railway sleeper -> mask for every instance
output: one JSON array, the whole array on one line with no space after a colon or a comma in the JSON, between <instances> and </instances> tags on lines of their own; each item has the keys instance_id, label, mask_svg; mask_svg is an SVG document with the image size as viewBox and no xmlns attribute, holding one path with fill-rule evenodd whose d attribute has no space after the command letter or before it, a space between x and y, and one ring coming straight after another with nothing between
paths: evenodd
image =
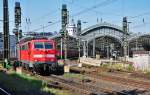
<instances>
[{"instance_id":1,"label":"railway sleeper","mask_svg":"<svg viewBox=\"0 0 150 95\"><path fill-rule=\"evenodd\" d=\"M58 82L52 82L47 85L47 86L51 88L62 89L64 88L61 86L60 85Z\"/></svg>"},{"instance_id":2,"label":"railway sleeper","mask_svg":"<svg viewBox=\"0 0 150 95\"><path fill-rule=\"evenodd\" d=\"M109 95L106 93L98 93L92 92L94 93L90 93L90 95Z\"/></svg>"}]
</instances>

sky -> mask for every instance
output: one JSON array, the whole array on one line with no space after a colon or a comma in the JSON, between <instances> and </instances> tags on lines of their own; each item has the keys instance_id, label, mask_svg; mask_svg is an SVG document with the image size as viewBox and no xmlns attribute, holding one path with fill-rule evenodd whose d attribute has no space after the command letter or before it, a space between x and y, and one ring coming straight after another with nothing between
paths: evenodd
<instances>
[{"instance_id":1,"label":"sky","mask_svg":"<svg viewBox=\"0 0 150 95\"><path fill-rule=\"evenodd\" d=\"M79 18L82 22L86 22L87 23L82 23L82 29L83 29L101 22L106 22L120 26L122 26L122 21L123 17L127 16L128 20L128 22L132 22L129 25L131 31L135 33L140 33L138 32L145 33L150 33L150 10L149 3L150 5L150 0L8 0L9 2L9 15L10 25L9 23L10 28L9 29L11 34L14 27L14 10L15 2L19 2L21 3L22 13L22 22L21 29L25 32L31 31L40 32L52 32L56 31L58 32L61 28L61 10L62 4L66 4L69 11L69 17L70 23L72 19L74 19L75 24ZM3 18L3 0L0 0L0 20L4 19ZM0 32L3 31L3 25L1 21L0 24ZM30 21L26 22L26 19L30 19ZM44 27L47 26L48 24L48 27Z\"/></svg>"}]
</instances>

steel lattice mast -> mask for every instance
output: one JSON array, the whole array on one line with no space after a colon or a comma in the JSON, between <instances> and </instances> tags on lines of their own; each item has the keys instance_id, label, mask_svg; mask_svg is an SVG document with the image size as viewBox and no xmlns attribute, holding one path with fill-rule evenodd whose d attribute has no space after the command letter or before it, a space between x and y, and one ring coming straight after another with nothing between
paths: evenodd
<instances>
[{"instance_id":1,"label":"steel lattice mast","mask_svg":"<svg viewBox=\"0 0 150 95\"><path fill-rule=\"evenodd\" d=\"M67 59L67 36L68 36L68 34L66 29L66 26L67 26L69 20L69 16L68 15L69 15L68 11L67 11L67 6L65 4L64 5L62 5L62 11L61 11L61 15L62 15L62 30L61 30L61 35L62 35L61 41L63 40L64 43L64 53L65 54L64 57L65 57L65 61ZM62 56L62 49L61 49L61 56ZM62 48L62 46L61 47ZM61 42L62 43L62 42ZM62 45L62 44L61 45Z\"/></svg>"},{"instance_id":2,"label":"steel lattice mast","mask_svg":"<svg viewBox=\"0 0 150 95\"><path fill-rule=\"evenodd\" d=\"M13 31L13 33L14 33L16 37L16 38L17 43L22 36L22 30L20 29L21 25L21 11L20 2L15 2L15 11L14 9L15 17L15 27Z\"/></svg>"},{"instance_id":3,"label":"steel lattice mast","mask_svg":"<svg viewBox=\"0 0 150 95\"><path fill-rule=\"evenodd\" d=\"M123 30L124 34L123 41L123 48L125 60L126 61L127 54L128 50L127 51L128 47L127 38L128 33L127 28L127 17L124 17L123 20Z\"/></svg>"},{"instance_id":4,"label":"steel lattice mast","mask_svg":"<svg viewBox=\"0 0 150 95\"><path fill-rule=\"evenodd\" d=\"M6 63L7 63L9 59L9 49L10 51L9 42L9 20L8 7L8 0L3 0L3 26L4 38L3 36L4 44L4 62L5 60L4 66L5 64Z\"/></svg>"}]
</instances>

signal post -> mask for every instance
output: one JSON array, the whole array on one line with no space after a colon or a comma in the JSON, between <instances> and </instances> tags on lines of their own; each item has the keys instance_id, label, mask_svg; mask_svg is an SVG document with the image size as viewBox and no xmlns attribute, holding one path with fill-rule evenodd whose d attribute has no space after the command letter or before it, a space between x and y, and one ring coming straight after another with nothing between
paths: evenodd
<instances>
[{"instance_id":1,"label":"signal post","mask_svg":"<svg viewBox=\"0 0 150 95\"><path fill-rule=\"evenodd\" d=\"M62 52L64 47L64 72L69 72L69 66L67 66L67 40L68 34L66 28L67 25L69 20L69 16L67 15L69 15L67 9L67 7L64 3L62 6L61 16L62 14L62 28L60 32L61 36L61 60L62 58Z\"/></svg>"},{"instance_id":2,"label":"signal post","mask_svg":"<svg viewBox=\"0 0 150 95\"><path fill-rule=\"evenodd\" d=\"M20 2L15 2L14 14L16 15L14 15L15 19L14 17L15 24L14 22L15 26L14 25L15 28L13 30L14 35L15 33L16 39L16 56L19 60L20 59L21 53L19 54L17 54L17 50L20 50L22 48L19 46L17 46L17 44L22 37L22 30L20 29L21 25L21 9ZM21 66L20 65L19 61L15 61L17 62L13 62L15 63L13 64L15 69L16 69L16 72L20 74L22 73L22 68L17 66Z\"/></svg>"},{"instance_id":3,"label":"signal post","mask_svg":"<svg viewBox=\"0 0 150 95\"><path fill-rule=\"evenodd\" d=\"M123 33L124 31L123 40L123 44L124 58L125 63L127 60L128 46L127 37L128 33L127 28L127 17L123 17Z\"/></svg>"}]
</instances>

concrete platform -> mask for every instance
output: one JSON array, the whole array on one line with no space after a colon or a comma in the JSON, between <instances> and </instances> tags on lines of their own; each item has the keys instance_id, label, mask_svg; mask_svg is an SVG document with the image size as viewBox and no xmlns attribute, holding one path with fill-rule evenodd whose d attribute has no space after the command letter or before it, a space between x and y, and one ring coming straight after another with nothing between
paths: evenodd
<instances>
[{"instance_id":1,"label":"concrete platform","mask_svg":"<svg viewBox=\"0 0 150 95\"><path fill-rule=\"evenodd\" d=\"M120 61L115 60L103 59L97 60L99 59L89 58L81 57L80 60L81 63L94 66L100 66L101 64L114 63L119 63Z\"/></svg>"}]
</instances>

